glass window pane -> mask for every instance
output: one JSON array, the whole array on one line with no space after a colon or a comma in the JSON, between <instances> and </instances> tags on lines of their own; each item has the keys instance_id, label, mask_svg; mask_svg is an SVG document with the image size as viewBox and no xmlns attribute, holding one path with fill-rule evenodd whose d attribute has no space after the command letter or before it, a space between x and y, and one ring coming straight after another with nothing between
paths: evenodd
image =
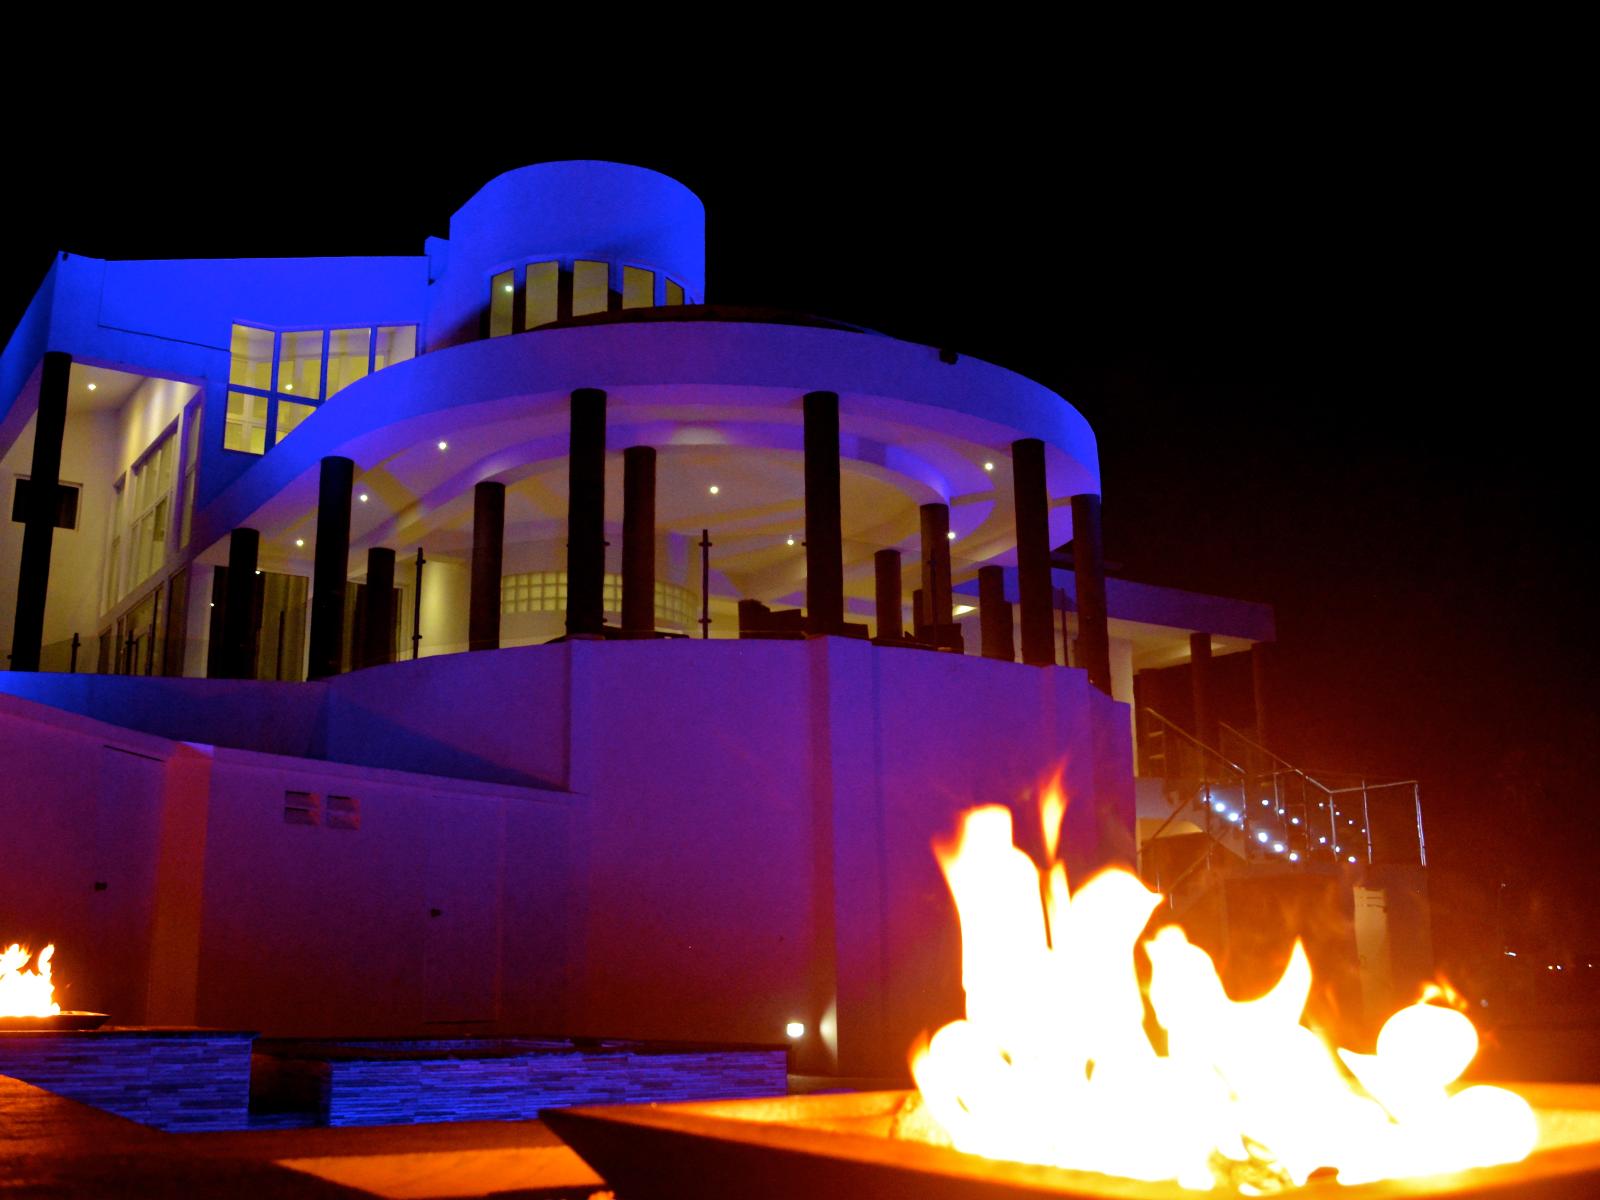
<instances>
[{"instance_id":1,"label":"glass window pane","mask_svg":"<svg viewBox=\"0 0 1600 1200\"><path fill-rule=\"evenodd\" d=\"M555 262L530 263L526 268L525 301L525 328L530 329L556 321L558 316L559 263Z\"/></svg>"},{"instance_id":2,"label":"glass window pane","mask_svg":"<svg viewBox=\"0 0 1600 1200\"><path fill-rule=\"evenodd\" d=\"M270 389L273 346L273 335L271 331L237 324L232 327L230 354L230 384L266 389Z\"/></svg>"},{"instance_id":3,"label":"glass window pane","mask_svg":"<svg viewBox=\"0 0 1600 1200\"><path fill-rule=\"evenodd\" d=\"M265 453L266 398L249 393L228 392L224 443L224 448L257 454Z\"/></svg>"},{"instance_id":4,"label":"glass window pane","mask_svg":"<svg viewBox=\"0 0 1600 1200\"><path fill-rule=\"evenodd\" d=\"M578 316L606 311L608 307L609 269L608 263L578 260L573 265L573 297L572 316Z\"/></svg>"},{"instance_id":5,"label":"glass window pane","mask_svg":"<svg viewBox=\"0 0 1600 1200\"><path fill-rule=\"evenodd\" d=\"M329 340L328 393L330 397L367 375L371 332L370 328L338 329L331 331Z\"/></svg>"},{"instance_id":6,"label":"glass window pane","mask_svg":"<svg viewBox=\"0 0 1600 1200\"><path fill-rule=\"evenodd\" d=\"M623 308L650 307L654 306L654 272L637 267L625 266L623 270Z\"/></svg>"},{"instance_id":7,"label":"glass window pane","mask_svg":"<svg viewBox=\"0 0 1600 1200\"><path fill-rule=\"evenodd\" d=\"M288 332L281 335L278 375L278 390L315 400L321 399L321 375L323 340L323 330Z\"/></svg>"},{"instance_id":8,"label":"glass window pane","mask_svg":"<svg viewBox=\"0 0 1600 1200\"><path fill-rule=\"evenodd\" d=\"M275 443L280 442L315 410L314 406L281 399L278 402L278 410Z\"/></svg>"},{"instance_id":9,"label":"glass window pane","mask_svg":"<svg viewBox=\"0 0 1600 1200\"><path fill-rule=\"evenodd\" d=\"M200 445L199 436L202 411L201 406L196 405L191 410L188 421L187 436L187 453L186 457L187 469L192 470L198 461Z\"/></svg>"},{"instance_id":10,"label":"glass window pane","mask_svg":"<svg viewBox=\"0 0 1600 1200\"><path fill-rule=\"evenodd\" d=\"M381 327L377 330L377 339L374 369L381 369L386 366L412 359L416 353L417 326L413 325Z\"/></svg>"},{"instance_id":11,"label":"glass window pane","mask_svg":"<svg viewBox=\"0 0 1600 1200\"><path fill-rule=\"evenodd\" d=\"M682 305L685 301L684 290L680 284L670 278L665 281L665 305Z\"/></svg>"},{"instance_id":12,"label":"glass window pane","mask_svg":"<svg viewBox=\"0 0 1600 1200\"><path fill-rule=\"evenodd\" d=\"M509 270L496 275L491 279L489 307L489 337L496 337L511 333L514 301L514 272Z\"/></svg>"},{"instance_id":13,"label":"glass window pane","mask_svg":"<svg viewBox=\"0 0 1600 1200\"><path fill-rule=\"evenodd\" d=\"M195 489L196 473L190 470L185 477L181 514L180 549L185 548L189 541L192 523Z\"/></svg>"}]
</instances>

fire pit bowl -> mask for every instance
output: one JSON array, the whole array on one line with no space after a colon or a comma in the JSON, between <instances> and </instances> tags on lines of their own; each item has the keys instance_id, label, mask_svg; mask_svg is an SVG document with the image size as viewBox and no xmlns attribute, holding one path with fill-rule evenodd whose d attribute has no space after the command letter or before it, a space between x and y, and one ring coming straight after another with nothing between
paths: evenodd
<instances>
[{"instance_id":1,"label":"fire pit bowl","mask_svg":"<svg viewBox=\"0 0 1600 1200\"><path fill-rule=\"evenodd\" d=\"M878 1092L749 1100L545 1110L540 1117L617 1192L618 1200L868 1200L1001 1200L1005 1198L1071 1197L1086 1200L1164 1200L1201 1195L1178 1187L981 1158L946 1148L888 1136L909 1093ZM1350 1187L1317 1179L1290 1195L1365 1200L1427 1196L1505 1200L1587 1200L1600 1195L1600 1085L1517 1086L1537 1111L1540 1127L1539 1149L1523 1163Z\"/></svg>"},{"instance_id":2,"label":"fire pit bowl","mask_svg":"<svg viewBox=\"0 0 1600 1200\"><path fill-rule=\"evenodd\" d=\"M83 1011L63 1011L47 1016L18 1016L8 1015L0 1016L0 1032L60 1031L83 1031L97 1029L108 1020L108 1014Z\"/></svg>"}]
</instances>

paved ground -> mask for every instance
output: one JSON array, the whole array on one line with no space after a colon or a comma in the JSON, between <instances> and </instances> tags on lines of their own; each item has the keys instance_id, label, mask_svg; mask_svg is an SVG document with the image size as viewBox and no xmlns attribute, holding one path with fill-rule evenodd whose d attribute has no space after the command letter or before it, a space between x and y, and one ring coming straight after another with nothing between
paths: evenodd
<instances>
[{"instance_id":1,"label":"paved ground","mask_svg":"<svg viewBox=\"0 0 1600 1200\"><path fill-rule=\"evenodd\" d=\"M539 1122L490 1122L346 1129L278 1130L181 1135L163 1133L0 1075L0 1194L7 1200L42 1197L89 1198L274 1200L278 1198L428 1200L465 1196L519 1197L528 1200L587 1200L600 1186L592 1173Z\"/></svg>"}]
</instances>

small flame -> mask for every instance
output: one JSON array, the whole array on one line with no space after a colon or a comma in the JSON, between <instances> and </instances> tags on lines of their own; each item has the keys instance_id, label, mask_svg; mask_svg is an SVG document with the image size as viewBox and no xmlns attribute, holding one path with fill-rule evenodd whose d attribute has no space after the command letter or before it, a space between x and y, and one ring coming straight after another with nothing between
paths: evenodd
<instances>
[{"instance_id":1,"label":"small flame","mask_svg":"<svg viewBox=\"0 0 1600 1200\"><path fill-rule=\"evenodd\" d=\"M1313 980L1309 960L1298 941L1279 983L1258 999L1240 1002L1228 997L1208 955L1170 925L1144 943L1151 965L1148 1006L1165 1033L1166 1051L1159 1054L1146 1031L1146 996L1135 969L1134 949L1161 898L1128 872L1108 869L1070 893L1053 837L1065 808L1058 785L1047 788L1041 806L1050 864L1043 872L1013 843L1011 811L999 806L966 812L952 847L935 847L960 915L966 1014L914 1048L911 1067L928 1115L957 1149L986 1156L1161 1181L1205 1191L1221 1183L1257 1193L1303 1183L1314 1171L1332 1170L1347 1184L1520 1160L1532 1150L1538 1132L1531 1108L1512 1092L1488 1086L1449 1091L1477 1051L1477 1034L1467 1016L1428 997L1388 1019L1371 1056L1333 1050L1301 1022Z\"/></svg>"},{"instance_id":2,"label":"small flame","mask_svg":"<svg viewBox=\"0 0 1600 1200\"><path fill-rule=\"evenodd\" d=\"M55 1001L50 966L55 947L50 944L38 954L34 970L23 970L31 956L30 951L19 944L13 944L0 953L0 1017L17 1016L52 1016L62 1011Z\"/></svg>"}]
</instances>

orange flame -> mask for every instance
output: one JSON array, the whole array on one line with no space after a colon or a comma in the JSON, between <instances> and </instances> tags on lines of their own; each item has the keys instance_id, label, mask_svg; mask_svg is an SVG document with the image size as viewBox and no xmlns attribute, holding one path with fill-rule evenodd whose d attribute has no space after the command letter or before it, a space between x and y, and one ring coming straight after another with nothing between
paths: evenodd
<instances>
[{"instance_id":1,"label":"orange flame","mask_svg":"<svg viewBox=\"0 0 1600 1200\"><path fill-rule=\"evenodd\" d=\"M50 966L55 947L49 944L40 952L33 971L23 969L31 957L29 950L19 944L13 944L0 953L0 1016L48 1016L57 1014L62 1010L55 1001Z\"/></svg>"},{"instance_id":2,"label":"orange flame","mask_svg":"<svg viewBox=\"0 0 1600 1200\"><path fill-rule=\"evenodd\" d=\"M1239 1003L1228 997L1209 957L1172 925L1144 943L1152 968L1149 1005L1166 1034L1166 1053L1157 1053L1145 1029L1145 998L1134 965L1134 948L1161 898L1128 872L1108 869L1071 893L1051 835L1064 808L1058 788L1046 791L1043 818L1052 861L1043 873L1014 843L1010 810L990 806L966 812L953 846L937 849L961 922L966 1018L947 1025L913 1052L912 1071L929 1115L958 1149L982 1155L1209 1189L1222 1182L1257 1191L1303 1183L1315 1170L1332 1169L1347 1184L1519 1160L1530 1152L1538 1135L1532 1111L1518 1095L1489 1086L1448 1091L1477 1051L1477 1033L1462 1012L1425 1001L1402 1010L1385 1024L1373 1056L1333 1050L1301 1022L1313 979L1308 958L1298 942L1280 981L1259 999Z\"/></svg>"}]
</instances>

